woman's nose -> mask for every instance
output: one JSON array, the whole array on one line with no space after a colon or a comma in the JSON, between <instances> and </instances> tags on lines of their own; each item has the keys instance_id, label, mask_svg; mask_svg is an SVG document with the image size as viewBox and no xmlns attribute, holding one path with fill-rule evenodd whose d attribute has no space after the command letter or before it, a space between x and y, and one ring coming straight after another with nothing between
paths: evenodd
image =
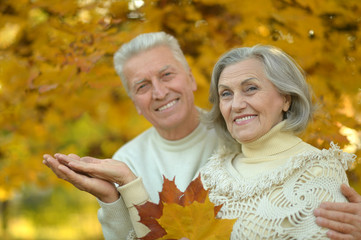
<instances>
[{"instance_id":1,"label":"woman's nose","mask_svg":"<svg viewBox=\"0 0 361 240\"><path fill-rule=\"evenodd\" d=\"M236 111L242 110L246 108L247 106L247 104L244 98L245 97L243 97L239 95L235 95L232 103L232 109Z\"/></svg>"}]
</instances>

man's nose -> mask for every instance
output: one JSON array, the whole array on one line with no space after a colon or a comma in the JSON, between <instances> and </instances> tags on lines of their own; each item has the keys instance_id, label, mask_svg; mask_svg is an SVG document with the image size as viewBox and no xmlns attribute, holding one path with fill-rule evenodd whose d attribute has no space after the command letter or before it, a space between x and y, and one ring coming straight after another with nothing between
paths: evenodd
<instances>
[{"instance_id":1,"label":"man's nose","mask_svg":"<svg viewBox=\"0 0 361 240\"><path fill-rule=\"evenodd\" d=\"M168 91L168 89L165 85L165 84L159 81L156 81L153 83L152 96L155 99L162 99L167 95Z\"/></svg>"}]
</instances>

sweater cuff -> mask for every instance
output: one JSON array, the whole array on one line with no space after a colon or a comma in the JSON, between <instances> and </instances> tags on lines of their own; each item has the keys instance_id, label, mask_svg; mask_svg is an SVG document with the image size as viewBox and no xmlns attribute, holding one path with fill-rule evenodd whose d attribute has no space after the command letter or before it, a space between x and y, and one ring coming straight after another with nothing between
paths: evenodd
<instances>
[{"instance_id":1,"label":"sweater cuff","mask_svg":"<svg viewBox=\"0 0 361 240\"><path fill-rule=\"evenodd\" d=\"M103 209L104 205L106 207L110 207L115 206L119 203L118 202L122 201L122 197L121 196L117 199L119 200L113 201L115 202L107 203L103 202L97 198L96 198L101 208L102 207Z\"/></svg>"},{"instance_id":2,"label":"sweater cuff","mask_svg":"<svg viewBox=\"0 0 361 240\"><path fill-rule=\"evenodd\" d=\"M121 186L117 188L123 199L127 208L134 207L135 205L139 205L149 200L149 196L146 190L142 181L142 178L138 177L137 179L125 185Z\"/></svg>"}]
</instances>

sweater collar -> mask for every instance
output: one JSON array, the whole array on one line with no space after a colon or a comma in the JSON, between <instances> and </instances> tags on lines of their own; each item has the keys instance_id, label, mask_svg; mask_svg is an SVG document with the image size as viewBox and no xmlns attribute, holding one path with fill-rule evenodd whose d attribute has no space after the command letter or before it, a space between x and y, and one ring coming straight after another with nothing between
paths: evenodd
<instances>
[{"instance_id":1,"label":"sweater collar","mask_svg":"<svg viewBox=\"0 0 361 240\"><path fill-rule=\"evenodd\" d=\"M155 134L154 138L157 142L159 146L160 147L167 150L172 151L180 151L191 148L198 143L202 141L208 135L210 130L207 127L202 121L200 121L197 127L190 134L183 138L178 140L168 140L162 137L155 129L154 134ZM205 114L204 110L197 107L197 109L201 115Z\"/></svg>"},{"instance_id":2,"label":"sweater collar","mask_svg":"<svg viewBox=\"0 0 361 240\"><path fill-rule=\"evenodd\" d=\"M270 156L278 154L287 150L291 148L303 140L300 139L291 132L287 131L282 131L285 124L285 120L276 125L267 133L258 139L252 142L246 143L242 143L242 151L245 157L249 158L250 157L255 157Z\"/></svg>"}]
</instances>

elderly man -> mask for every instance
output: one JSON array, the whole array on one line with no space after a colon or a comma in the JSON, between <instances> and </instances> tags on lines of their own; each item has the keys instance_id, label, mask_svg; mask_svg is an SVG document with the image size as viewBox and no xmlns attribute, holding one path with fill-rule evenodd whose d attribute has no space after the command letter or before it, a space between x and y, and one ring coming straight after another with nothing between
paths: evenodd
<instances>
[{"instance_id":1,"label":"elderly man","mask_svg":"<svg viewBox=\"0 0 361 240\"><path fill-rule=\"evenodd\" d=\"M143 115L154 126L149 129L122 147L114 154L113 158L121 161L102 161L101 165L110 170L115 170L114 173L109 173L107 180L119 184L120 199L117 189L106 181L77 174L67 167L48 155L45 156L45 163L60 177L72 183L77 187L90 193L97 197L101 206L98 215L106 239L125 239L131 227L129 218L128 209L139 202L133 202L134 194L142 194L137 190L139 185L144 184L150 196L150 200L158 202L158 192L162 190L163 176L169 179L174 179L180 190L184 190L196 175L199 169L218 146L218 139L214 131L206 128L200 121L201 110L194 105L194 97L193 92L197 89L197 85L185 58L175 38L162 32L140 35L129 43L122 46L114 58L115 67L122 80L123 84L134 104L139 114ZM57 153L56 158L62 159L67 157ZM74 159L78 156L69 155ZM95 164L94 159L90 160Z\"/></svg>"},{"instance_id":2,"label":"elderly man","mask_svg":"<svg viewBox=\"0 0 361 240\"><path fill-rule=\"evenodd\" d=\"M218 139L214 130L206 128L199 119L203 112L194 105L193 93L197 88L195 80L184 56L175 38L162 32L140 35L120 48L114 57L115 68L123 83L139 114L143 115L153 126L149 129L122 147L114 154L113 159L101 160L89 157L81 158L73 154L69 155L57 154L53 157L49 155L44 155L44 163L53 170L57 176L71 183L76 187L93 195L97 198L101 207L98 212L98 218L101 223L105 239L125 239L132 227L132 222L137 225L137 219L130 219L129 212L136 211L133 204L142 204L137 199L144 199L149 193L149 199L154 202L159 202L158 193L162 188L163 176L169 179L175 178L175 183L182 192L198 173L199 168L203 166L214 150L221 144ZM342 234L337 236L360 234L361 230L351 231L361 225L361 197L355 193L349 194L354 200L353 210L349 212L350 205L342 206L331 205L331 208L322 208L316 213L319 217L319 224L331 228L331 234ZM147 233L146 228L136 234L141 236ZM338 210L337 218L331 217ZM356 220L350 223L348 219L358 220L358 226ZM147 192L142 191L144 185ZM226 143L231 148L232 143ZM117 182L118 188L113 185ZM139 226L135 229L143 229ZM76 167L77 171L72 170Z\"/></svg>"}]
</instances>

